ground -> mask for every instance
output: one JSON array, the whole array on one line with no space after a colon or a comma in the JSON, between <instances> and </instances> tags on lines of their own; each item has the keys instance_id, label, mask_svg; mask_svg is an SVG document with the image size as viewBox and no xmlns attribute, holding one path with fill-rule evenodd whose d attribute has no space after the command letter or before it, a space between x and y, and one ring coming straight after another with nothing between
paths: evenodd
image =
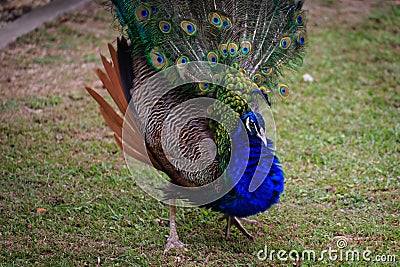
<instances>
[{"instance_id":1,"label":"ground","mask_svg":"<svg viewBox=\"0 0 400 267\"><path fill-rule=\"evenodd\" d=\"M121 151L113 141L112 134L101 118L97 105L83 89L87 85L103 90L92 70L101 66L98 53L106 54L108 41L114 43L119 32L108 11L94 2L85 8L46 25L23 37L0 53L0 151L1 155L0 206L0 266L94 266L178 266L229 266L289 266L293 260L266 259L261 262L256 255L261 249L295 251L337 249L338 240L347 243L346 249L372 252L371 258L396 256L397 262L386 263L365 261L353 262L326 259L319 261L301 259L294 263L299 266L399 266L400 227L399 222L400 196L400 78L400 9L398 1L355 1L308 0L306 6L308 10L309 48L303 67L298 74L290 74L287 82L292 88L289 100L274 108L277 131L277 152L286 175L285 191L280 203L265 213L251 217L260 223L247 229L257 238L251 243L235 229L230 241L223 238L223 225L217 221L218 214L199 208L178 209L178 231L183 242L188 244L189 252L173 251L166 256L162 255L168 232L168 208L142 192L126 169ZM302 76L307 73L315 79L312 84L304 82ZM144 173L140 175L151 177L154 173Z\"/></svg>"}]
</instances>

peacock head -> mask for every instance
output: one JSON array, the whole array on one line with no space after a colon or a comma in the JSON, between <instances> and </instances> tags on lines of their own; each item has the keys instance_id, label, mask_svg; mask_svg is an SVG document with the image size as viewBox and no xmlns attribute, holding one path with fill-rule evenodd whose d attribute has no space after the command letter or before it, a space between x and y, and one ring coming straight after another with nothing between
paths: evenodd
<instances>
[{"instance_id":1,"label":"peacock head","mask_svg":"<svg viewBox=\"0 0 400 267\"><path fill-rule=\"evenodd\" d=\"M241 119L243 122L245 126L247 132L249 136L249 138L258 138L267 146L268 144L266 136L265 127L265 123L263 118L260 113L255 113L251 111L242 116Z\"/></svg>"}]
</instances>

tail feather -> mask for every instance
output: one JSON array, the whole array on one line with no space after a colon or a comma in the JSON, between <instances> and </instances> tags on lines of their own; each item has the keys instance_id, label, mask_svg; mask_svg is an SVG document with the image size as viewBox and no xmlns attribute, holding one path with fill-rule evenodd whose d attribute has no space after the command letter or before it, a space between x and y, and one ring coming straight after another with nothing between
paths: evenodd
<instances>
[{"instance_id":1,"label":"tail feather","mask_svg":"<svg viewBox=\"0 0 400 267\"><path fill-rule=\"evenodd\" d=\"M268 97L268 101L275 102L287 96L289 88L281 89L281 80L284 76L286 70L295 70L301 67L307 41L306 20L306 15L302 9L304 0L204 0L195 0L191 1L183 0L154 0L150 1L132 0L112 0L119 21L130 38L132 59L136 56L142 56L155 71L159 71L173 65L183 65L191 61L209 61L212 67L216 62L245 69L249 79L255 82L260 90ZM210 86L207 90L210 94L215 93L215 86Z\"/></svg>"},{"instance_id":2,"label":"tail feather","mask_svg":"<svg viewBox=\"0 0 400 267\"><path fill-rule=\"evenodd\" d=\"M120 115L114 110L110 104L105 101L103 97L99 95L96 91L88 87L86 89L93 98L97 101L100 106L100 111L105 120L109 126L114 132L115 137L119 140L118 144L119 144L121 148L125 149L121 142L122 138L124 123ZM146 152L145 148L139 145L143 142L141 135L134 131L129 126L125 126L125 130L124 134L130 137L125 139L124 140L126 145L135 150L137 155L139 155L137 159L142 161Z\"/></svg>"},{"instance_id":3,"label":"tail feather","mask_svg":"<svg viewBox=\"0 0 400 267\"><path fill-rule=\"evenodd\" d=\"M116 67L117 72L120 73L119 77L120 77L127 102L129 103L131 99L130 91L133 85L134 75L132 59L131 55L132 51L131 47L128 44L126 38L120 38L116 45L118 45L117 50L117 59L113 58L113 61L118 63ZM109 49L113 49L112 45Z\"/></svg>"},{"instance_id":4,"label":"tail feather","mask_svg":"<svg viewBox=\"0 0 400 267\"><path fill-rule=\"evenodd\" d=\"M108 76L107 84L110 86L106 87L106 88L118 107L121 112L121 113L125 113L128 104L123 93L122 87L119 76L116 72L116 66L113 67L111 62L108 62L102 54L101 57L103 64Z\"/></svg>"},{"instance_id":5,"label":"tail feather","mask_svg":"<svg viewBox=\"0 0 400 267\"><path fill-rule=\"evenodd\" d=\"M126 85L126 81L122 82L117 52L112 45L109 45L109 50L111 58L111 62L106 59L102 54L101 57L105 71L105 72L97 68L96 73L102 82L107 91L116 105L121 114L125 115L125 119L98 93L93 89L89 87L86 87L87 92L96 100L100 107L100 111L106 122L113 131L115 140L120 147L126 153L137 160L161 170L161 167L148 150L145 145L143 137L137 126L135 118L128 104L126 96L127 92Z\"/></svg>"}]
</instances>

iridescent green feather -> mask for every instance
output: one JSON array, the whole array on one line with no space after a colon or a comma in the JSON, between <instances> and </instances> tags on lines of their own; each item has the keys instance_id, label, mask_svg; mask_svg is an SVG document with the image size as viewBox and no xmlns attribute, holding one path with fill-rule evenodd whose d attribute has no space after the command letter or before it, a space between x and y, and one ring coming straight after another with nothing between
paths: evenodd
<instances>
[{"instance_id":1,"label":"iridescent green feather","mask_svg":"<svg viewBox=\"0 0 400 267\"><path fill-rule=\"evenodd\" d=\"M306 19L305 14L301 9L303 2L296 0L247 1L217 1L213 0L199 1L160 1L112 0L121 24L125 27L134 47L133 54L146 52L149 62L155 69L160 70L179 63L180 58L186 57L188 61L208 61L210 52L215 52L217 56L217 62L231 66L234 64L246 70L250 79L261 77L259 85L263 92L268 94L270 100L281 95L275 93L280 83L279 81L285 69L295 70L301 65L306 41ZM289 41L287 47L281 45L285 38ZM262 71L266 68L270 68L270 74Z\"/></svg>"}]
</instances>

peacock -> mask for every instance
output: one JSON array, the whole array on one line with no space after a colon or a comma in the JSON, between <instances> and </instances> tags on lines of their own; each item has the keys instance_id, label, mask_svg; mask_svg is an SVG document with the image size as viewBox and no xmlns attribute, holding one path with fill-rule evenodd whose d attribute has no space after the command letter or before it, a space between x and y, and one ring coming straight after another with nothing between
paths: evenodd
<instances>
[{"instance_id":1,"label":"peacock","mask_svg":"<svg viewBox=\"0 0 400 267\"><path fill-rule=\"evenodd\" d=\"M162 189L163 199L170 207L170 233L164 253L174 247L186 249L185 244L180 241L176 229L176 201L181 200L222 214L221 220L226 220L225 236L229 238L232 224L236 226L248 239L254 238L241 224L256 222L245 218L265 211L278 202L284 187L284 174L274 148L274 142L267 135L271 131L265 115L261 110L264 105L269 108L289 96L289 87L281 81L286 70L296 71L302 64L307 41L306 18L302 0L192 0L151 0L147 1L129 0L111 0L109 4L123 35L117 39L117 50L109 43L110 61L101 56L105 72L97 68L96 72L116 105L111 105L98 93L89 87L85 88L98 103L104 119L114 132L115 139L126 155L167 175L170 183ZM214 185L207 191L202 190L210 184Z\"/></svg>"}]
</instances>

